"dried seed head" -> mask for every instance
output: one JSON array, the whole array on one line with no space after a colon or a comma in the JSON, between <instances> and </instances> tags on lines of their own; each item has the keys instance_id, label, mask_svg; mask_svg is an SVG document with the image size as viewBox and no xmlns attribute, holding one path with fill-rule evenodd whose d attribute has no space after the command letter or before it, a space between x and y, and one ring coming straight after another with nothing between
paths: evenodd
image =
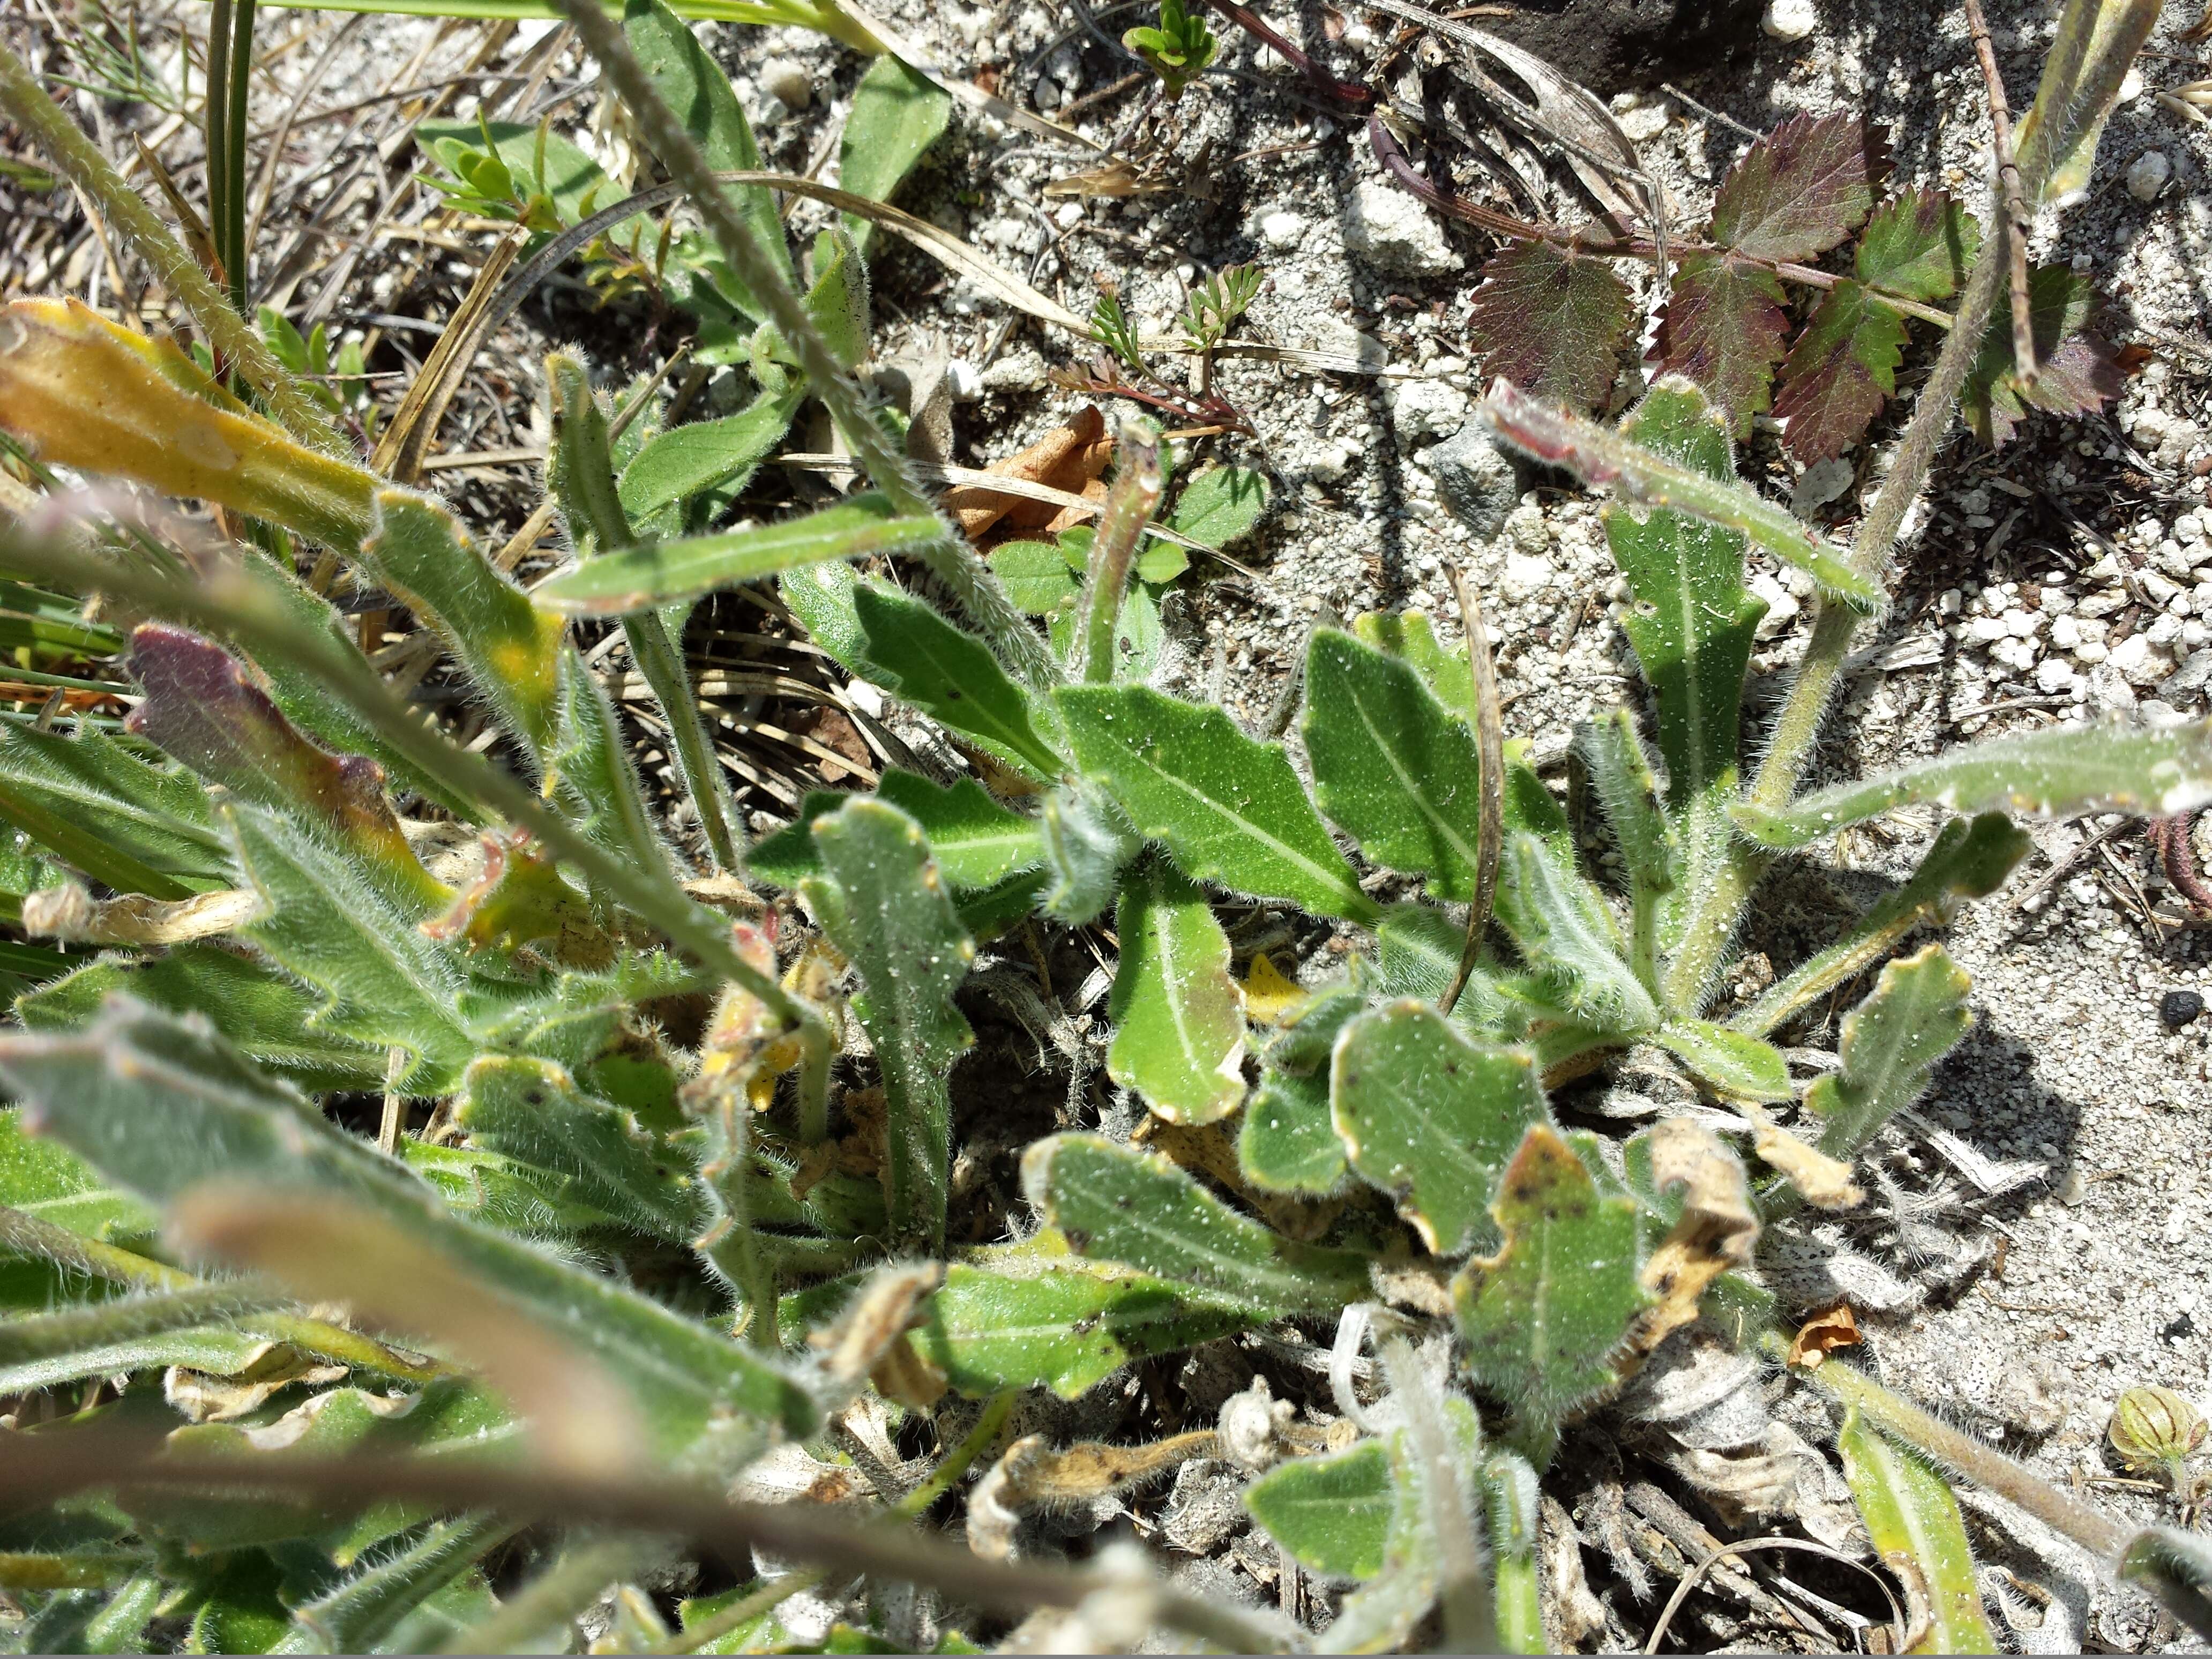
<instances>
[{"instance_id":1,"label":"dried seed head","mask_svg":"<svg viewBox=\"0 0 2212 1659\"><path fill-rule=\"evenodd\" d=\"M2184 1461L2203 1446L2209 1432L2206 1418L2191 1401L2171 1389L2152 1384L2129 1389L2118 1398L2108 1431L2109 1443L2125 1468L2142 1474L2161 1469L2178 1480Z\"/></svg>"}]
</instances>

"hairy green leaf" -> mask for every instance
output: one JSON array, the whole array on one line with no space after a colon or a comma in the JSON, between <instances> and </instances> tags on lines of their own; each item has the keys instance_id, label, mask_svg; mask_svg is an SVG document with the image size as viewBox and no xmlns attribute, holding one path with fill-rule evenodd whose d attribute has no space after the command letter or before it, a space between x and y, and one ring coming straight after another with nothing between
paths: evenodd
<instances>
[{"instance_id":1,"label":"hairy green leaf","mask_svg":"<svg viewBox=\"0 0 2212 1659\"><path fill-rule=\"evenodd\" d=\"M1246 1109L1238 1135L1239 1169L1248 1182L1263 1191L1326 1194L1343 1186L1348 1163L1332 1117L1330 1059L1340 1031L1364 1009L1366 998L1348 983L1319 993L1285 1024L1266 1051L1261 1084Z\"/></svg>"},{"instance_id":2,"label":"hairy green leaf","mask_svg":"<svg viewBox=\"0 0 2212 1659\"><path fill-rule=\"evenodd\" d=\"M1957 1499L1941 1474L1916 1453L1888 1439L1866 1423L1855 1407L1848 1409L1837 1442L1852 1498L1874 1548L1905 1586L1913 1626L1928 1632L1916 1645L1922 1651L1953 1654L1992 1653L1999 1647L1986 1616L1973 1557Z\"/></svg>"},{"instance_id":3,"label":"hairy green leaf","mask_svg":"<svg viewBox=\"0 0 2212 1659\"><path fill-rule=\"evenodd\" d=\"M1889 1118L1923 1094L1935 1066L1964 1036L1972 1022L1966 1004L1972 981L1938 945L1931 943L1913 956L1886 965L1874 990L1842 1023L1839 1073L1819 1079L1807 1095L1807 1105L1825 1124L1819 1144L1824 1152L1847 1158L1869 1142Z\"/></svg>"},{"instance_id":4,"label":"hairy green leaf","mask_svg":"<svg viewBox=\"0 0 2212 1659\"><path fill-rule=\"evenodd\" d=\"M1281 747L1249 738L1218 708L1200 708L1141 686L1070 686L1054 695L1084 773L1104 786L1141 833L1161 840L1190 875L1242 891L1290 900L1316 912L1366 922L1380 915L1322 824Z\"/></svg>"},{"instance_id":5,"label":"hairy green leaf","mask_svg":"<svg viewBox=\"0 0 2212 1659\"><path fill-rule=\"evenodd\" d=\"M1635 1200L1601 1194L1588 1168L1565 1139L1546 1124L1531 1126L1505 1171L1492 1212L1505 1243L1495 1257L1472 1259L1454 1281L1454 1297L1468 1373L1477 1386L1510 1403L1516 1417L1516 1437L1534 1463L1545 1465L1565 1417L1618 1381L1609 1359L1650 1298L1640 1281L1640 1230Z\"/></svg>"},{"instance_id":6,"label":"hairy green leaf","mask_svg":"<svg viewBox=\"0 0 2212 1659\"><path fill-rule=\"evenodd\" d=\"M992 550L987 557L1018 607L1030 616L1048 617L1075 599L1080 590L1080 578L1058 545L1041 541L1009 541Z\"/></svg>"},{"instance_id":7,"label":"hairy green leaf","mask_svg":"<svg viewBox=\"0 0 2212 1659\"><path fill-rule=\"evenodd\" d=\"M1711 226L1713 240L1751 258L1789 261L1807 261L1838 245L1865 220L1873 206L1875 189L1889 168L1881 135L1855 113L1840 112L1822 117L1795 116L1755 143L1729 172L1716 191Z\"/></svg>"},{"instance_id":8,"label":"hairy green leaf","mask_svg":"<svg viewBox=\"0 0 2212 1659\"><path fill-rule=\"evenodd\" d=\"M1430 896L1446 901L1470 901L1475 895L1480 836L1480 762L1475 740L1467 724L1439 706L1413 665L1335 629L1316 629L1309 645L1304 739L1315 776L1315 794L1322 811L1356 841L1371 861L1393 869L1426 875Z\"/></svg>"},{"instance_id":9,"label":"hairy green leaf","mask_svg":"<svg viewBox=\"0 0 2212 1659\"><path fill-rule=\"evenodd\" d=\"M1605 403L1619 372L1620 354L1637 315L1627 287L1601 258L1541 240L1513 243L1486 262L1469 307L1468 337L1486 374L1502 377L1534 395L1586 410Z\"/></svg>"},{"instance_id":10,"label":"hairy green leaf","mask_svg":"<svg viewBox=\"0 0 2212 1659\"><path fill-rule=\"evenodd\" d=\"M1218 548L1227 546L1252 529L1266 510L1270 493L1265 477L1255 470L1213 465L1195 474L1185 483L1167 520L1170 527L1194 540ZM1181 565L1164 574L1158 564L1147 570L1140 563L1139 573L1146 580L1158 582L1180 574ZM1170 550L1180 556L1183 550L1156 539L1151 543L1146 558Z\"/></svg>"},{"instance_id":11,"label":"hairy green leaf","mask_svg":"<svg viewBox=\"0 0 2212 1659\"><path fill-rule=\"evenodd\" d=\"M843 189L873 200L888 202L920 159L947 130L952 100L930 81L893 55L876 57L857 87L841 143L839 183ZM876 229L872 221L850 213L843 216L844 226L864 253Z\"/></svg>"},{"instance_id":12,"label":"hairy green leaf","mask_svg":"<svg viewBox=\"0 0 2212 1659\"><path fill-rule=\"evenodd\" d=\"M923 834L912 818L885 802L861 798L814 822L812 830L825 875L806 880L802 890L831 940L854 965L863 988L854 1004L878 1060L888 1103L887 1196L890 1226L899 1240L933 1255L942 1252L950 1168L951 1073L955 1061L974 1042L972 1030L952 1001L974 957L974 946L956 913Z\"/></svg>"},{"instance_id":13,"label":"hairy green leaf","mask_svg":"<svg viewBox=\"0 0 2212 1659\"><path fill-rule=\"evenodd\" d=\"M2024 736L1981 741L1881 775L1808 793L1778 812L1746 804L1730 809L1739 828L1763 845L1784 849L1804 846L1850 825L1906 805L1932 802L1961 813L2002 810L2046 817L2065 817L2095 812L2129 812L2150 817L2166 817L2212 801L2212 721L2164 729L2136 730L2109 724L2061 725Z\"/></svg>"},{"instance_id":14,"label":"hairy green leaf","mask_svg":"<svg viewBox=\"0 0 2212 1659\"><path fill-rule=\"evenodd\" d=\"M1079 1256L1117 1263L1218 1298L1272 1305L1285 1311L1333 1310L1367 1294L1366 1258L1358 1252L1296 1243L1230 1209L1169 1162L1091 1134L1059 1134L1031 1144L1021 1160L1024 1194Z\"/></svg>"},{"instance_id":15,"label":"hairy green leaf","mask_svg":"<svg viewBox=\"0 0 2212 1659\"><path fill-rule=\"evenodd\" d=\"M1654 1040L1680 1060L1694 1074L1723 1097L1756 1102L1780 1102L1795 1098L1796 1093L1782 1053L1760 1039L1702 1020L1678 1017L1656 1031Z\"/></svg>"},{"instance_id":16,"label":"hairy green leaf","mask_svg":"<svg viewBox=\"0 0 2212 1659\"><path fill-rule=\"evenodd\" d=\"M231 879L230 860L199 781L181 770L161 768L136 757L102 732L84 730L73 738L16 721L0 722L0 817L83 873L118 890L173 901Z\"/></svg>"},{"instance_id":17,"label":"hairy green leaf","mask_svg":"<svg viewBox=\"0 0 2212 1659\"><path fill-rule=\"evenodd\" d=\"M1330 1578L1365 1580L1382 1571L1395 1493L1389 1454L1382 1441L1365 1440L1341 1452L1285 1462L1256 1479L1244 1490L1244 1505L1274 1541L1308 1570Z\"/></svg>"},{"instance_id":18,"label":"hairy green leaf","mask_svg":"<svg viewBox=\"0 0 2212 1659\"><path fill-rule=\"evenodd\" d=\"M548 197L565 223L574 223L589 216L599 194L613 195L607 175L598 162L569 140L541 130L535 121L471 120L423 121L414 131L416 144L457 177L466 177L457 162L464 152L480 149L488 130L496 155L523 189ZM541 141L544 162L542 177L537 170Z\"/></svg>"},{"instance_id":19,"label":"hairy green leaf","mask_svg":"<svg viewBox=\"0 0 2212 1659\"><path fill-rule=\"evenodd\" d=\"M1486 1212L1500 1173L1530 1127L1550 1120L1530 1055L1520 1050L1472 1042L1426 1003L1402 1001L1349 1024L1338 1040L1332 1066L1332 1118L1353 1170L1394 1200L1433 1255L1453 1255L1497 1243Z\"/></svg>"},{"instance_id":20,"label":"hairy green leaf","mask_svg":"<svg viewBox=\"0 0 2212 1659\"><path fill-rule=\"evenodd\" d=\"M678 1245L688 1245L705 1224L705 1213L695 1181L663 1145L640 1126L635 1115L580 1089L565 1067L541 1059L485 1056L472 1062L465 1073L453 1117L471 1146L565 1176L572 1196L629 1227Z\"/></svg>"},{"instance_id":21,"label":"hairy green leaf","mask_svg":"<svg viewBox=\"0 0 2212 1659\"><path fill-rule=\"evenodd\" d=\"M100 1243L150 1238L159 1230L160 1217L137 1199L104 1182L97 1172L65 1148L24 1134L17 1109L0 1109L0 1204Z\"/></svg>"},{"instance_id":22,"label":"hairy green leaf","mask_svg":"<svg viewBox=\"0 0 2212 1659\"><path fill-rule=\"evenodd\" d=\"M25 1104L27 1126L71 1149L117 1183L163 1206L207 1182L319 1194L363 1206L593 1358L635 1393L658 1437L669 1450L694 1442L729 1410L757 1415L804 1434L816 1421L812 1401L781 1371L639 1294L447 1214L428 1188L368 1146L332 1127L288 1086L262 1073L204 1026L118 998L86 1030L66 1035L0 1035L0 1077Z\"/></svg>"},{"instance_id":23,"label":"hairy green leaf","mask_svg":"<svg viewBox=\"0 0 2212 1659\"><path fill-rule=\"evenodd\" d=\"M811 252L810 287L805 299L807 311L839 365L849 369L858 367L870 354L871 295L867 268L856 243L842 227L832 227L817 234Z\"/></svg>"},{"instance_id":24,"label":"hairy green leaf","mask_svg":"<svg viewBox=\"0 0 2212 1659\"><path fill-rule=\"evenodd\" d=\"M876 792L878 798L906 812L924 832L945 880L957 891L971 893L994 886L1012 874L1036 866L1042 859L1042 835L1037 821L1008 811L973 779L963 779L948 788L896 768L884 770ZM823 867L812 841L811 823L823 814L835 811L849 797L826 790L808 793L789 826L757 843L748 856L748 867L757 877L778 887L793 888Z\"/></svg>"},{"instance_id":25,"label":"hairy green leaf","mask_svg":"<svg viewBox=\"0 0 2212 1659\"><path fill-rule=\"evenodd\" d=\"M645 804L643 790L605 689L572 646L562 657L558 737L550 767L551 792L576 827L593 842L630 859L644 870L667 871L672 866L655 820Z\"/></svg>"},{"instance_id":26,"label":"hairy green leaf","mask_svg":"<svg viewBox=\"0 0 2212 1659\"><path fill-rule=\"evenodd\" d=\"M1066 764L1040 733L1028 693L1006 673L982 641L954 625L920 599L872 584L862 584L853 592L853 606L863 639L860 663L920 710L1011 763L1048 779L1059 775Z\"/></svg>"},{"instance_id":27,"label":"hairy green leaf","mask_svg":"<svg viewBox=\"0 0 2212 1659\"><path fill-rule=\"evenodd\" d=\"M361 544L356 560L371 578L407 605L439 637L502 721L542 762L555 743L558 721L563 618L540 608L498 568L442 506L410 492L386 489L376 494L374 529Z\"/></svg>"},{"instance_id":28,"label":"hairy green leaf","mask_svg":"<svg viewBox=\"0 0 2212 1659\"><path fill-rule=\"evenodd\" d=\"M1115 1029L1107 1061L1114 1081L1137 1092L1158 1115L1171 1122L1201 1124L1215 1121L1235 1110L1244 1097L1245 1027L1242 994L1230 972L1230 944L1200 888L1157 856L1125 884L1116 921L1121 954L1109 1007Z\"/></svg>"},{"instance_id":29,"label":"hairy green leaf","mask_svg":"<svg viewBox=\"0 0 2212 1659\"><path fill-rule=\"evenodd\" d=\"M1649 988L1638 979L1625 957L1623 943L1600 894L1538 836L1524 830L1508 830L1501 869L1497 915L1544 986L1547 1000L1584 1025L1624 1035L1649 1030L1659 1019Z\"/></svg>"},{"instance_id":30,"label":"hairy green leaf","mask_svg":"<svg viewBox=\"0 0 2212 1659\"><path fill-rule=\"evenodd\" d=\"M621 473L618 491L623 508L641 526L708 491L739 489L781 441L805 394L800 390L764 392L738 414L665 428L647 439ZM780 540L806 545L805 533L797 530L823 516L817 515L680 542L602 551L602 556L538 591L539 602L573 612L581 609L574 594L578 578L600 569L608 553L623 559L633 585L651 581L653 603L698 595L718 586L774 573L800 559L796 550L785 553L783 563L767 562ZM712 556L719 548L722 562L738 573L701 585L699 574L684 580L672 575ZM617 608L605 599L612 576L605 576L580 597L601 597L598 609ZM842 503L826 512L862 520ZM750 562L738 556L748 548L756 550ZM825 526L813 536L827 541ZM815 557L839 556L826 550ZM890 517L887 503L879 517Z\"/></svg>"},{"instance_id":31,"label":"hairy green leaf","mask_svg":"<svg viewBox=\"0 0 2212 1659\"><path fill-rule=\"evenodd\" d=\"M1436 638L1432 619L1423 611L1397 612L1363 611L1353 622L1352 631L1360 641L1412 665L1443 708L1463 720L1473 708L1472 670L1464 650L1447 650Z\"/></svg>"}]
</instances>

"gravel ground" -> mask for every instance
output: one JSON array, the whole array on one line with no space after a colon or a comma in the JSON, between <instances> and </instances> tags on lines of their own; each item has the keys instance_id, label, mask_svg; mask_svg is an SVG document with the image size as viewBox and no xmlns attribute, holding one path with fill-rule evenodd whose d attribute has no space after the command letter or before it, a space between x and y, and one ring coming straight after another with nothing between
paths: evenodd
<instances>
[{"instance_id":1,"label":"gravel ground","mask_svg":"<svg viewBox=\"0 0 2212 1659\"><path fill-rule=\"evenodd\" d=\"M1559 478L1514 469L1471 428L1465 303L1488 247L1384 181L1360 133L1308 105L1280 62L1224 29L1224 70L1183 100L1157 194L1082 202L1043 192L1084 162L1075 153L964 112L902 199L1081 313L1108 278L1146 331L1169 323L1193 274L1250 258L1269 276L1244 335L1389 363L1388 375L1315 376L1224 358L1213 386L1250 416L1257 442L1218 441L1210 453L1268 470L1278 507L1237 554L1257 575L1200 567L1170 607L1169 684L1215 695L1253 727L1279 724L1310 625L1374 607L1424 607L1451 636L1450 570L1474 577L1498 645L1507 730L1547 753L1629 685L1614 580L1593 505ZM1778 1286L1796 1301L1848 1293L1887 1377L2066 1482L2107 1480L2101 1440L2113 1398L2135 1382L2166 1383L2212 1410L2212 1317L2204 1237L2212 1222L2212 1146L2203 1109L2212 1017L2168 1020L2212 994L2205 938L2148 862L2136 830L2033 825L2038 847L2005 892L1961 918L1950 947L1975 980L1978 1025L1888 1151L1869 1214L1805 1240ZM2154 722L2203 716L2212 678L2212 412L2209 410L2212 134L2162 94L2212 72L2176 35L2194 16L2169 15L2107 134L2086 199L2039 225L2038 253L2092 273L2117 310L2112 337L2148 354L2109 419L2034 422L1994 454L1960 435L1901 544L1898 603L1868 648L1820 753L1816 780L1829 782L1976 737L2112 714ZM1856 107L1891 128L1899 185L1943 184L1978 206L1989 141L1982 86L1958 11L1882 0L1778 0L1766 33L1747 15L1733 55L1628 66L1622 85L1595 83L1689 225L1748 137L1794 113ZM1085 400L1046 381L1072 349L905 247L885 246L877 258L880 356L944 349L954 358L956 460L983 465L1059 423ZM995 70L998 92L1114 139L1142 98L1076 8L897 5L885 13L961 75ZM807 167L858 78L854 55L800 31L708 29L743 87L771 166ZM1785 872L1750 945L1785 969L1817 933L1910 870L1935 823L1904 813L1847 838L1838 860ZM281 264L295 314L356 326L465 279L482 235L451 250L404 242ZM2057 1601L2014 1595L2025 1650L2171 1641L2138 1601L2100 1601L2085 1628L2078 1560L1976 1502L1984 1548ZM648 360L559 293L530 307L482 363L494 394L447 449L529 442L534 329L582 327L611 384ZM341 44L322 90L457 72L466 53L429 25L381 19ZM1765 427L1752 440L1753 471L1847 533L1896 422L1855 463L1801 477ZM1771 607L1756 666L1771 692L1803 647L1809 587L1770 566L1754 581ZM1996 44L2018 108L2026 104L2056 4L2000 7ZM1288 33L1363 64L1379 45L1370 25L1310 5L1278 14ZM447 490L488 521L517 524L534 502L528 487L471 472ZM97 249L82 240L56 270L13 264L10 286L97 285ZM283 181L270 223L296 224L345 176L335 161L327 178ZM581 99L587 143L619 161L623 134ZM1198 1516L1212 1476L1191 1465L1172 1508ZM2104 1486L2097 1500L2151 1518L2165 1500ZM408 158L369 155L370 187L404 175ZM1137 16L1118 6L1097 14L1108 37ZM556 96L578 71L562 61L544 94ZM524 25L503 62L543 36ZM1196 1553L1243 1560L1218 1539Z\"/></svg>"}]
</instances>

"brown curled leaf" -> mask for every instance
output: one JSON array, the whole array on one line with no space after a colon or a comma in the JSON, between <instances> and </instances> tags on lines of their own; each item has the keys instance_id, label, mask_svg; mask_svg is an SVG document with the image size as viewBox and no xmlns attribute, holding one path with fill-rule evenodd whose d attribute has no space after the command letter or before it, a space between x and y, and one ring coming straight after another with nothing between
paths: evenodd
<instances>
[{"instance_id":1,"label":"brown curled leaf","mask_svg":"<svg viewBox=\"0 0 2212 1659\"><path fill-rule=\"evenodd\" d=\"M1803 1323L1790 1344L1785 1360L1790 1367L1812 1369L1820 1364L1830 1352L1840 1348L1858 1346L1862 1340L1850 1304L1840 1302Z\"/></svg>"},{"instance_id":2,"label":"brown curled leaf","mask_svg":"<svg viewBox=\"0 0 2212 1659\"><path fill-rule=\"evenodd\" d=\"M1854 1207L1864 1200L1864 1192L1851 1178L1850 1165L1824 1154L1779 1126L1762 1121L1755 1125L1754 1150L1759 1157L1785 1176L1805 1200L1818 1208L1839 1211Z\"/></svg>"},{"instance_id":3,"label":"brown curled leaf","mask_svg":"<svg viewBox=\"0 0 2212 1659\"><path fill-rule=\"evenodd\" d=\"M1085 407L1071 421L1018 453L986 469L993 475L1048 485L1077 494L1102 473L1112 450L1103 415L1096 407ZM941 504L955 515L963 533L973 538L1002 525L1006 530L1039 529L1061 510L1054 505L996 493L981 485L965 485L946 493Z\"/></svg>"},{"instance_id":4,"label":"brown curled leaf","mask_svg":"<svg viewBox=\"0 0 2212 1659\"><path fill-rule=\"evenodd\" d=\"M1722 1273L1749 1267L1759 1224L1751 1206L1742 1164L1717 1135L1686 1118L1662 1121L1646 1136L1654 1189L1661 1194L1680 1191L1681 1210L1671 1231L1653 1251L1640 1276L1644 1288L1656 1298L1632 1330L1625 1346L1636 1360L1651 1352L1669 1334L1697 1319L1699 1298Z\"/></svg>"}]
</instances>

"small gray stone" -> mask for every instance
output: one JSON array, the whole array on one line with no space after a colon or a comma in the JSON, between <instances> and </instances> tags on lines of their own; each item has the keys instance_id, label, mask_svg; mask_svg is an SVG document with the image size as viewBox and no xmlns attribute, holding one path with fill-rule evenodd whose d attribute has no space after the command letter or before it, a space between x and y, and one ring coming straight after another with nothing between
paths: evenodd
<instances>
[{"instance_id":1,"label":"small gray stone","mask_svg":"<svg viewBox=\"0 0 2212 1659\"><path fill-rule=\"evenodd\" d=\"M1357 185L1347 203L1343 224L1344 245L1349 252L1383 270L1407 276L1435 278L1461 270L1463 262L1445 239L1439 224L1419 201L1390 183L1369 179Z\"/></svg>"},{"instance_id":2,"label":"small gray stone","mask_svg":"<svg viewBox=\"0 0 2212 1659\"><path fill-rule=\"evenodd\" d=\"M2160 684L2158 695L2171 704L2179 696L2201 692L2212 680L2212 647L2193 652L2174 673Z\"/></svg>"},{"instance_id":3,"label":"small gray stone","mask_svg":"<svg viewBox=\"0 0 2212 1659\"><path fill-rule=\"evenodd\" d=\"M1471 422L1453 436L1423 451L1416 462L1435 477L1438 498L1450 514L1482 540L1493 540L1504 529L1507 516L1518 503L1522 489L1512 461L1499 451L1485 428Z\"/></svg>"}]
</instances>

